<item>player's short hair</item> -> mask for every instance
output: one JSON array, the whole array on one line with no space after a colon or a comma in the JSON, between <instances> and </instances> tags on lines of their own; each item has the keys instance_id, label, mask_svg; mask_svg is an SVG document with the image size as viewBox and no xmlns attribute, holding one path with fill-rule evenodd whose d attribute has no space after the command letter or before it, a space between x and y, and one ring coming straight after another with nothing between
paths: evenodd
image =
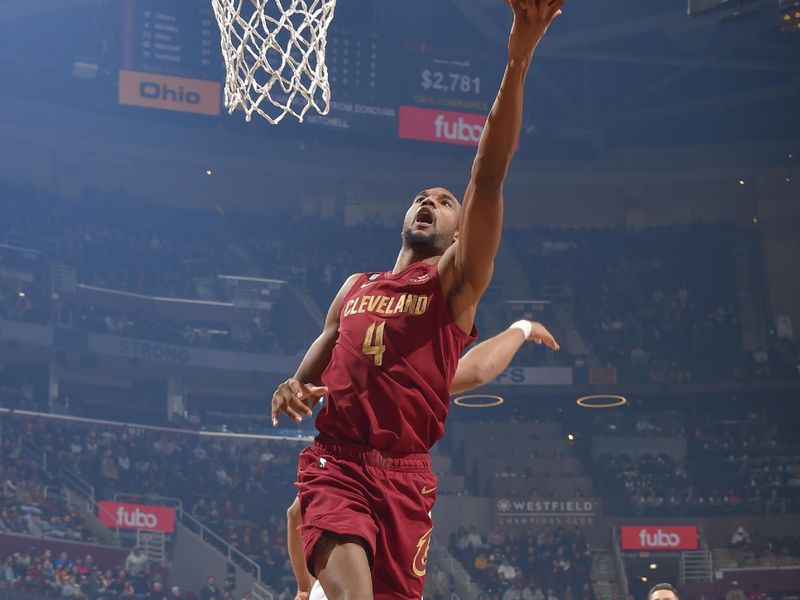
<instances>
[{"instance_id":1,"label":"player's short hair","mask_svg":"<svg viewBox=\"0 0 800 600\"><path fill-rule=\"evenodd\" d=\"M679 591L672 584L666 583L658 583L652 587L649 591L647 596L647 600L650 600L655 592L661 590L667 590L671 592L675 595L678 600L682 600Z\"/></svg>"}]
</instances>

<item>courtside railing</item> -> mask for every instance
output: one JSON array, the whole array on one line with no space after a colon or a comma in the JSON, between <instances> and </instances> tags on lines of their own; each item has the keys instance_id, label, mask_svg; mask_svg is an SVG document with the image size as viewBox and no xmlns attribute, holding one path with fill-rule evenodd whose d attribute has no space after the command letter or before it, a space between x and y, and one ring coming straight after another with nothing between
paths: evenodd
<instances>
[{"instance_id":1,"label":"courtside railing","mask_svg":"<svg viewBox=\"0 0 800 600\"><path fill-rule=\"evenodd\" d=\"M56 473L65 489L49 493L52 495L56 495L65 500L70 505L74 503L73 494L77 496L87 503L87 511L95 515L105 512L107 516L112 516L96 503L94 487L69 468L61 465ZM25 438L21 432L8 423L1 423L0 428L0 436L11 436L22 454L38 463L43 471L53 474L51 470L53 465L48 462L48 455L46 451ZM119 528L115 527L113 531L115 540L119 543ZM50 486L45 486L45 494L50 490L57 489Z\"/></svg>"},{"instance_id":2,"label":"courtside railing","mask_svg":"<svg viewBox=\"0 0 800 600\"><path fill-rule=\"evenodd\" d=\"M226 555L229 562L234 562L244 569L252 574L258 581L262 581L260 566L213 531L206 526L196 518L185 511L181 510L176 512L179 516L180 522L204 541Z\"/></svg>"},{"instance_id":3,"label":"courtside railing","mask_svg":"<svg viewBox=\"0 0 800 600\"><path fill-rule=\"evenodd\" d=\"M429 556L429 564L431 564L430 559L432 553L436 558L439 568L441 568L449 574L453 576L454 581L453 590L453 594L458 597L463 597L469 600L473 600L480 594L484 593L481 587L472 580L470 575L459 561L453 557L444 544L433 536L430 543L430 550L433 551Z\"/></svg>"},{"instance_id":4,"label":"courtside railing","mask_svg":"<svg viewBox=\"0 0 800 600\"><path fill-rule=\"evenodd\" d=\"M99 504L96 499L95 488L73 470L68 467L61 465L58 470L58 475L60 480L68 490L77 496L86 503L86 511L99 518L102 515L109 522L116 523L116 516ZM112 528L107 528L114 533L114 538L117 544L121 544L119 526Z\"/></svg>"},{"instance_id":5,"label":"courtside railing","mask_svg":"<svg viewBox=\"0 0 800 600\"><path fill-rule=\"evenodd\" d=\"M622 597L627 598L629 595L629 585L624 557L622 556L620 535L618 527L612 527L612 542L615 561L617 569L617 573L619 578L619 583L622 593Z\"/></svg>"}]
</instances>

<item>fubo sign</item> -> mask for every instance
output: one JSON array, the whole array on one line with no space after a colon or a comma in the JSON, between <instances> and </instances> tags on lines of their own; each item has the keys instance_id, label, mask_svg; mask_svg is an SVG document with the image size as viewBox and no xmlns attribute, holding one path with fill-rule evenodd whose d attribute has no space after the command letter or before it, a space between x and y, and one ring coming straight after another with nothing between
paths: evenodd
<instances>
[{"instance_id":1,"label":"fubo sign","mask_svg":"<svg viewBox=\"0 0 800 600\"><path fill-rule=\"evenodd\" d=\"M487 119L486 115L480 115L406 106L401 106L399 110L399 138L419 140L458 145L477 146Z\"/></svg>"},{"instance_id":2,"label":"fubo sign","mask_svg":"<svg viewBox=\"0 0 800 600\"><path fill-rule=\"evenodd\" d=\"M175 512L172 508L157 506L101 501L98 505L98 519L109 528L117 528L139 530L158 531L166 533L173 533L175 528Z\"/></svg>"},{"instance_id":3,"label":"fubo sign","mask_svg":"<svg viewBox=\"0 0 800 600\"><path fill-rule=\"evenodd\" d=\"M621 550L651 551L663 551L696 550L699 546L698 528L694 526L622 526L621 531Z\"/></svg>"}]
</instances>

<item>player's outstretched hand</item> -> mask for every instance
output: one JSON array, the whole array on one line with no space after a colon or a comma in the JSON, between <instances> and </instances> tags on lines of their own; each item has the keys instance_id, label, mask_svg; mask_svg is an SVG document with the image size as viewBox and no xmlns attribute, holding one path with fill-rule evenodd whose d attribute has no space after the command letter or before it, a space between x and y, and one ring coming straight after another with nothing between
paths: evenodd
<instances>
[{"instance_id":1,"label":"player's outstretched hand","mask_svg":"<svg viewBox=\"0 0 800 600\"><path fill-rule=\"evenodd\" d=\"M279 385L272 398L271 409L272 424L277 427L278 421L278 413L282 412L291 418L297 423L301 423L303 416L311 416L313 407L319 399L328 393L328 388L323 386L315 386L311 384L304 384L294 378L290 378Z\"/></svg>"},{"instance_id":2,"label":"player's outstretched hand","mask_svg":"<svg viewBox=\"0 0 800 600\"><path fill-rule=\"evenodd\" d=\"M539 345L543 344L545 345L554 351L558 351L560 347L554 337L545 326L538 322L534 321L530 321L532 325L532 332L528 339Z\"/></svg>"},{"instance_id":3,"label":"player's outstretched hand","mask_svg":"<svg viewBox=\"0 0 800 600\"><path fill-rule=\"evenodd\" d=\"M509 42L509 51L512 57L524 57L530 55L545 34L549 26L556 17L560 15L565 0L505 0L514 10L514 19Z\"/></svg>"},{"instance_id":4,"label":"player's outstretched hand","mask_svg":"<svg viewBox=\"0 0 800 600\"><path fill-rule=\"evenodd\" d=\"M308 592L304 592L298 591L295 596L294 600L309 600L310 593Z\"/></svg>"}]
</instances>

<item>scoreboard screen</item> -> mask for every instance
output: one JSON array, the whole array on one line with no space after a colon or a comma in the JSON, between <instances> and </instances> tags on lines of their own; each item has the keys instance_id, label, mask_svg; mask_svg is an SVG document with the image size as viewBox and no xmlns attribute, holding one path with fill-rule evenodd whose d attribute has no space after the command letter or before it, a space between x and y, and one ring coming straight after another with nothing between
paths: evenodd
<instances>
[{"instance_id":1,"label":"scoreboard screen","mask_svg":"<svg viewBox=\"0 0 800 600\"><path fill-rule=\"evenodd\" d=\"M402 43L376 35L351 35L335 30L335 22L329 35L327 60L332 90L332 106L329 116L309 115L306 119L310 124L344 130L359 131L447 143L474 145L471 132L466 139L455 140L436 135L435 124L440 114L469 122L472 132L477 127L481 129L494 98L502 75L503 59L489 55L485 56L458 49L432 46L424 42L409 41ZM431 135L415 133L420 127L430 130Z\"/></svg>"},{"instance_id":2,"label":"scoreboard screen","mask_svg":"<svg viewBox=\"0 0 800 600\"><path fill-rule=\"evenodd\" d=\"M337 22L336 16L329 31L326 57L331 87L331 109L328 115L319 115L312 111L306 114L304 126L393 138L397 137L452 144L476 145L502 75L503 57L490 54L472 40L465 40L461 47L423 40L413 28L407 35L388 24L348 29L347 19ZM216 116L222 116L222 86L225 76L220 47L220 35L210 0L121 0L115 7L120 28L119 104Z\"/></svg>"},{"instance_id":3,"label":"scoreboard screen","mask_svg":"<svg viewBox=\"0 0 800 600\"><path fill-rule=\"evenodd\" d=\"M124 0L121 4L122 46L121 65L123 69L209 80L218 78L224 73L219 43L219 33L210 2L194 0Z\"/></svg>"},{"instance_id":4,"label":"scoreboard screen","mask_svg":"<svg viewBox=\"0 0 800 600\"><path fill-rule=\"evenodd\" d=\"M225 75L219 44L219 34L210 2L194 0L172 0L168 3L158 0L123 0L120 4L121 41L119 79L119 103L165 110L204 114L215 116L221 113L221 84Z\"/></svg>"},{"instance_id":5,"label":"scoreboard screen","mask_svg":"<svg viewBox=\"0 0 800 600\"><path fill-rule=\"evenodd\" d=\"M495 96L502 72L491 64L502 60L456 48L433 46L427 43L409 43L406 50L400 58L403 66L402 97L408 104L487 113Z\"/></svg>"}]
</instances>

